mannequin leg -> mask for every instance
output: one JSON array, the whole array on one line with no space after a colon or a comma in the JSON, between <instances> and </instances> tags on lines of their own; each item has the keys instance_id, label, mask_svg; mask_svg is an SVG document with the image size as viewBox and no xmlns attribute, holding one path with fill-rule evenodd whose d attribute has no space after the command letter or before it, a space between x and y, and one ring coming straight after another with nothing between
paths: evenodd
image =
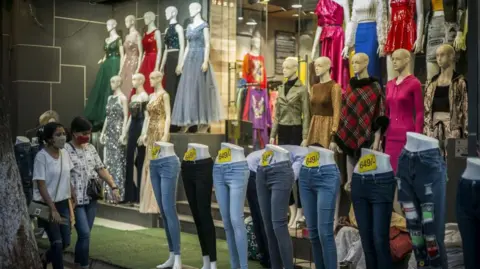
<instances>
[{"instance_id":1,"label":"mannequin leg","mask_svg":"<svg viewBox=\"0 0 480 269\"><path fill-rule=\"evenodd\" d=\"M294 184L294 194L295 194L296 192L296 196L294 195L295 199L297 206L297 211L295 217L295 223L294 221L295 228L296 228L298 224L296 223L300 222L304 222L305 218L304 217L303 209L300 197L299 188L299 184L297 179L296 184Z\"/></svg>"},{"instance_id":2,"label":"mannequin leg","mask_svg":"<svg viewBox=\"0 0 480 269\"><path fill-rule=\"evenodd\" d=\"M290 216L288 226L290 228L295 228L295 224L297 209L294 196L292 191L290 195L289 210L289 214Z\"/></svg>"},{"instance_id":3,"label":"mannequin leg","mask_svg":"<svg viewBox=\"0 0 480 269\"><path fill-rule=\"evenodd\" d=\"M210 126L207 124L200 124L198 127L197 133L207 133Z\"/></svg>"}]
</instances>

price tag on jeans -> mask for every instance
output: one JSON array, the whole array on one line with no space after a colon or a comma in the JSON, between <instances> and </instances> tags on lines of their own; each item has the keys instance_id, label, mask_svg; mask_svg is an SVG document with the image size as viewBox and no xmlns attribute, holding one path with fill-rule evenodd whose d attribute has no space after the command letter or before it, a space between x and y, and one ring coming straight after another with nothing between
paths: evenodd
<instances>
[{"instance_id":1,"label":"price tag on jeans","mask_svg":"<svg viewBox=\"0 0 480 269\"><path fill-rule=\"evenodd\" d=\"M160 146L156 145L154 145L151 150L151 158L152 160L156 159L160 151Z\"/></svg>"},{"instance_id":2,"label":"price tag on jeans","mask_svg":"<svg viewBox=\"0 0 480 269\"><path fill-rule=\"evenodd\" d=\"M273 151L266 151L262 154L261 161L261 166L266 166L270 164L271 159L273 156Z\"/></svg>"},{"instance_id":3,"label":"price tag on jeans","mask_svg":"<svg viewBox=\"0 0 480 269\"><path fill-rule=\"evenodd\" d=\"M187 161L194 161L196 158L196 152L195 148L190 148L184 155L184 160Z\"/></svg>"},{"instance_id":4,"label":"price tag on jeans","mask_svg":"<svg viewBox=\"0 0 480 269\"><path fill-rule=\"evenodd\" d=\"M305 166L309 168L314 168L319 167L319 152L314 151L309 153L308 153L305 158Z\"/></svg>"},{"instance_id":5,"label":"price tag on jeans","mask_svg":"<svg viewBox=\"0 0 480 269\"><path fill-rule=\"evenodd\" d=\"M222 163L231 162L232 158L231 153L231 149L229 148L224 148L218 151L218 157L217 161L218 163Z\"/></svg>"},{"instance_id":6,"label":"price tag on jeans","mask_svg":"<svg viewBox=\"0 0 480 269\"><path fill-rule=\"evenodd\" d=\"M360 158L359 165L359 172L362 173L376 170L377 169L376 156L373 154L369 154Z\"/></svg>"}]
</instances>

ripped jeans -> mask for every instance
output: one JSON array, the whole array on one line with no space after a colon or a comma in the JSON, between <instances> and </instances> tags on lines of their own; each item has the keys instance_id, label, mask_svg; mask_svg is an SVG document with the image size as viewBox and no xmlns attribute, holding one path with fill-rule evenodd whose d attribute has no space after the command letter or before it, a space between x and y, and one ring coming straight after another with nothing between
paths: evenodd
<instances>
[{"instance_id":1,"label":"ripped jeans","mask_svg":"<svg viewBox=\"0 0 480 269\"><path fill-rule=\"evenodd\" d=\"M398 198L406 217L407 225L413 245L414 252L417 263L417 268L421 268L438 269L436 268L448 269L447 258L444 242L445 232L446 188L446 165L439 149L433 149L417 152L411 152L404 149L399 157L397 174Z\"/></svg>"}]
</instances>

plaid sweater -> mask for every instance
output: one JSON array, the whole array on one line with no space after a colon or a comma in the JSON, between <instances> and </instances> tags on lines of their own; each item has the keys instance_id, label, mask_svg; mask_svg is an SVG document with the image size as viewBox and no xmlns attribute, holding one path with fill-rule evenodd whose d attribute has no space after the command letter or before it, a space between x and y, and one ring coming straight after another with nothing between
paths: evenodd
<instances>
[{"instance_id":1,"label":"plaid sweater","mask_svg":"<svg viewBox=\"0 0 480 269\"><path fill-rule=\"evenodd\" d=\"M377 130L381 129L383 134L388 125L388 118L384 116L385 110L385 97L379 81L372 77L363 79L351 78L351 79L346 91L342 97L342 106L339 126L335 138L337 145L347 154L355 157L359 156L361 148L370 147L374 140L374 135Z\"/></svg>"}]
</instances>

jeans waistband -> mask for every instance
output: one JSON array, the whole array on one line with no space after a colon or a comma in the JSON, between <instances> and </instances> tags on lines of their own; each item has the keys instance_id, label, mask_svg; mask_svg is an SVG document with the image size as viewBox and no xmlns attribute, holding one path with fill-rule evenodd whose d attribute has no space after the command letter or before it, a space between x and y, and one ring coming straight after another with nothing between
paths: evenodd
<instances>
[{"instance_id":1,"label":"jeans waistband","mask_svg":"<svg viewBox=\"0 0 480 269\"><path fill-rule=\"evenodd\" d=\"M393 171L389 172L388 172L376 174L368 174L362 175L364 174L353 173L352 177L352 181L357 180L379 183L391 183L395 182L394 173Z\"/></svg>"},{"instance_id":2,"label":"jeans waistband","mask_svg":"<svg viewBox=\"0 0 480 269\"><path fill-rule=\"evenodd\" d=\"M269 164L266 166L262 166L260 165L257 169L267 170L270 169L276 169L283 168L288 167L286 168L291 168L291 162L287 160L288 161L283 161L275 163Z\"/></svg>"},{"instance_id":3,"label":"jeans waistband","mask_svg":"<svg viewBox=\"0 0 480 269\"><path fill-rule=\"evenodd\" d=\"M187 161L183 160L182 162L182 166L200 165L205 164L213 164L213 160L212 158L209 158L200 160L192 161Z\"/></svg>"},{"instance_id":4,"label":"jeans waistband","mask_svg":"<svg viewBox=\"0 0 480 269\"><path fill-rule=\"evenodd\" d=\"M441 153L439 148L435 148L421 151L414 152L406 150L408 149L403 148L401 154L405 154L410 157L421 156L433 156L438 155L438 157L442 157Z\"/></svg>"},{"instance_id":5,"label":"jeans waistband","mask_svg":"<svg viewBox=\"0 0 480 269\"><path fill-rule=\"evenodd\" d=\"M328 170L326 171L331 170L337 171L338 169L337 165L335 164L321 165L318 167L312 167L314 168L306 167L303 163L301 169L314 170L316 170L323 171Z\"/></svg>"},{"instance_id":6,"label":"jeans waistband","mask_svg":"<svg viewBox=\"0 0 480 269\"><path fill-rule=\"evenodd\" d=\"M150 161L150 166L161 166L170 163L179 163L179 159L176 155L172 155L167 157L155 159Z\"/></svg>"},{"instance_id":7,"label":"jeans waistband","mask_svg":"<svg viewBox=\"0 0 480 269\"><path fill-rule=\"evenodd\" d=\"M222 168L242 168L249 169L248 167L248 163L245 159L245 161L234 162L230 163L215 163L214 165L214 169L215 167Z\"/></svg>"}]
</instances>

